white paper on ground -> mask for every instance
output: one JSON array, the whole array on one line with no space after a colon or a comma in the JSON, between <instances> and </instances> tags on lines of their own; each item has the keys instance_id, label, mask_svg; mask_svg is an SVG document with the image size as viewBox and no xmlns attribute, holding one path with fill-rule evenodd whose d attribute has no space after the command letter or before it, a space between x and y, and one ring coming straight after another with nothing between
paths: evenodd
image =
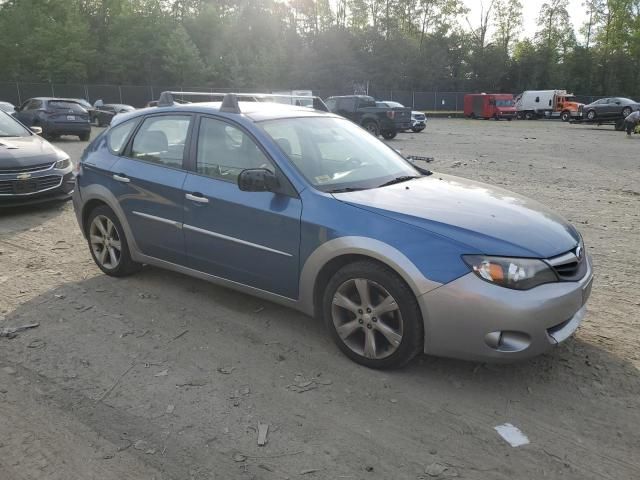
<instances>
[{"instance_id":1,"label":"white paper on ground","mask_svg":"<svg viewBox=\"0 0 640 480\"><path fill-rule=\"evenodd\" d=\"M505 423L505 424L494 427L494 428L502 437L506 441L513 447L516 447L528 444L530 443L528 438L521 430L509 423Z\"/></svg>"}]
</instances>

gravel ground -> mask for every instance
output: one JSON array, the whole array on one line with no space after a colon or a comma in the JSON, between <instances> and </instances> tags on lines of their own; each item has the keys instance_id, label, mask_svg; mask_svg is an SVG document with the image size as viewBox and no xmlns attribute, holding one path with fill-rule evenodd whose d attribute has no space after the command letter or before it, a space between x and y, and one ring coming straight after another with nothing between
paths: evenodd
<instances>
[{"instance_id":1,"label":"gravel ground","mask_svg":"<svg viewBox=\"0 0 640 480\"><path fill-rule=\"evenodd\" d=\"M69 204L0 212L0 328L39 321L40 327L0 341L0 480L89 479L422 479L458 477L468 479L599 479L628 480L640 478L639 286L640 136L630 139L608 127L572 126L554 122L505 122L432 119L424 133L400 135L390 143L404 153L436 157L428 168L493 183L537 199L569 218L583 232L597 275L587 317L576 336L547 355L514 366L477 364L423 356L401 371L379 372L360 367L339 354L318 322L285 308L171 272L148 268L136 276L119 280L106 277L94 266ZM514 449L498 436L493 427L513 423L527 435L531 443ZM57 143L77 160L85 144L65 138ZM267 446L256 446L258 423L269 424Z\"/></svg>"}]
</instances>

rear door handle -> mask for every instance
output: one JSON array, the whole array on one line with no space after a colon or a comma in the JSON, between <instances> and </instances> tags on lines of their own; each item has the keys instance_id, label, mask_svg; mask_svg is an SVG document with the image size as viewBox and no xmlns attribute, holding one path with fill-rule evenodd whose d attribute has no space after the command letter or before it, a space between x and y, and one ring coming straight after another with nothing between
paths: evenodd
<instances>
[{"instance_id":1,"label":"rear door handle","mask_svg":"<svg viewBox=\"0 0 640 480\"><path fill-rule=\"evenodd\" d=\"M190 200L198 203L202 203L204 204L209 203L209 200L200 194L196 192L192 193L194 194L188 193L184 197L188 200Z\"/></svg>"},{"instance_id":2,"label":"rear door handle","mask_svg":"<svg viewBox=\"0 0 640 480\"><path fill-rule=\"evenodd\" d=\"M125 183L129 183L130 181L130 179L123 175L119 174L113 174L113 179L120 182Z\"/></svg>"}]
</instances>

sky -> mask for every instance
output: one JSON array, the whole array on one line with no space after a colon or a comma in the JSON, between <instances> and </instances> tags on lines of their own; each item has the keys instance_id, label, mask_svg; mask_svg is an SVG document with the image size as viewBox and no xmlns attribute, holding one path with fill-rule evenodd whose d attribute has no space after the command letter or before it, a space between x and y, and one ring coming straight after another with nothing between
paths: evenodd
<instances>
[{"instance_id":1,"label":"sky","mask_svg":"<svg viewBox=\"0 0 640 480\"><path fill-rule=\"evenodd\" d=\"M523 7L523 17L524 22L523 29L521 36L532 37L537 28L536 24L540 9L545 0L521 0ZM587 18L586 17L586 10L582 4L584 0L570 0L569 14L575 27L576 37L580 38L579 30ZM490 0L463 0L466 5L470 10L469 16L469 20L474 27L479 25L479 21L482 1L486 5L490 4Z\"/></svg>"}]
</instances>

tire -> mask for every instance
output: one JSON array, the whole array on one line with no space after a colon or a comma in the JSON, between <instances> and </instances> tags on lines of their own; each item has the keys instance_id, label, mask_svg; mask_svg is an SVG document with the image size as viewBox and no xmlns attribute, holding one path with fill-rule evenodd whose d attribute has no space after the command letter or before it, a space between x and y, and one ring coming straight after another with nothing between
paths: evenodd
<instances>
[{"instance_id":1,"label":"tire","mask_svg":"<svg viewBox=\"0 0 640 480\"><path fill-rule=\"evenodd\" d=\"M417 301L413 293L403 280L394 272L385 266L372 261L364 260L348 264L335 273L328 283L324 292L322 306L324 320L335 343L345 355L355 362L370 368L382 369L402 367L423 350L424 334L423 322ZM380 307L385 299L389 302L389 310L374 316L376 307ZM365 290L370 300L363 302L359 292ZM368 314L366 304L371 308ZM368 341L371 337L375 341Z\"/></svg>"},{"instance_id":2,"label":"tire","mask_svg":"<svg viewBox=\"0 0 640 480\"><path fill-rule=\"evenodd\" d=\"M622 116L625 118L632 113L632 111L631 107L625 107L622 111Z\"/></svg>"},{"instance_id":3,"label":"tire","mask_svg":"<svg viewBox=\"0 0 640 480\"><path fill-rule=\"evenodd\" d=\"M141 265L131 259L127 241L124 231L115 213L107 205L103 205L96 208L90 212L85 228L87 239L90 251L95 263L105 274L115 277L122 277L130 275L140 270ZM101 254L106 248L107 252L103 260L100 258ZM109 238L109 242L105 248L104 242L107 235ZM120 245L120 252L118 256L116 242ZM103 228L99 228L96 222L100 222Z\"/></svg>"},{"instance_id":4,"label":"tire","mask_svg":"<svg viewBox=\"0 0 640 480\"><path fill-rule=\"evenodd\" d=\"M412 131L415 133L419 133L423 131L423 128L412 128Z\"/></svg>"},{"instance_id":5,"label":"tire","mask_svg":"<svg viewBox=\"0 0 640 480\"><path fill-rule=\"evenodd\" d=\"M384 139L389 140L390 140L396 137L397 136L397 132L395 131L386 131L381 133Z\"/></svg>"},{"instance_id":6,"label":"tire","mask_svg":"<svg viewBox=\"0 0 640 480\"><path fill-rule=\"evenodd\" d=\"M89 141L90 137L90 133L86 133L79 135L80 142L81 141Z\"/></svg>"},{"instance_id":7,"label":"tire","mask_svg":"<svg viewBox=\"0 0 640 480\"><path fill-rule=\"evenodd\" d=\"M372 121L368 121L363 124L363 128L366 130L371 134L376 137L379 135L379 128L376 122Z\"/></svg>"},{"instance_id":8,"label":"tire","mask_svg":"<svg viewBox=\"0 0 640 480\"><path fill-rule=\"evenodd\" d=\"M596 114L595 110L589 110L587 113L586 118L591 121L592 121L596 118Z\"/></svg>"},{"instance_id":9,"label":"tire","mask_svg":"<svg viewBox=\"0 0 640 480\"><path fill-rule=\"evenodd\" d=\"M524 118L527 120L532 120L534 119L534 115L533 112L528 111L524 113Z\"/></svg>"},{"instance_id":10,"label":"tire","mask_svg":"<svg viewBox=\"0 0 640 480\"><path fill-rule=\"evenodd\" d=\"M563 122L569 122L571 119L571 113L568 111L563 111L560 117Z\"/></svg>"},{"instance_id":11,"label":"tire","mask_svg":"<svg viewBox=\"0 0 640 480\"><path fill-rule=\"evenodd\" d=\"M102 127L103 125L103 124L99 116L96 116L95 119L95 125L98 127Z\"/></svg>"}]
</instances>

